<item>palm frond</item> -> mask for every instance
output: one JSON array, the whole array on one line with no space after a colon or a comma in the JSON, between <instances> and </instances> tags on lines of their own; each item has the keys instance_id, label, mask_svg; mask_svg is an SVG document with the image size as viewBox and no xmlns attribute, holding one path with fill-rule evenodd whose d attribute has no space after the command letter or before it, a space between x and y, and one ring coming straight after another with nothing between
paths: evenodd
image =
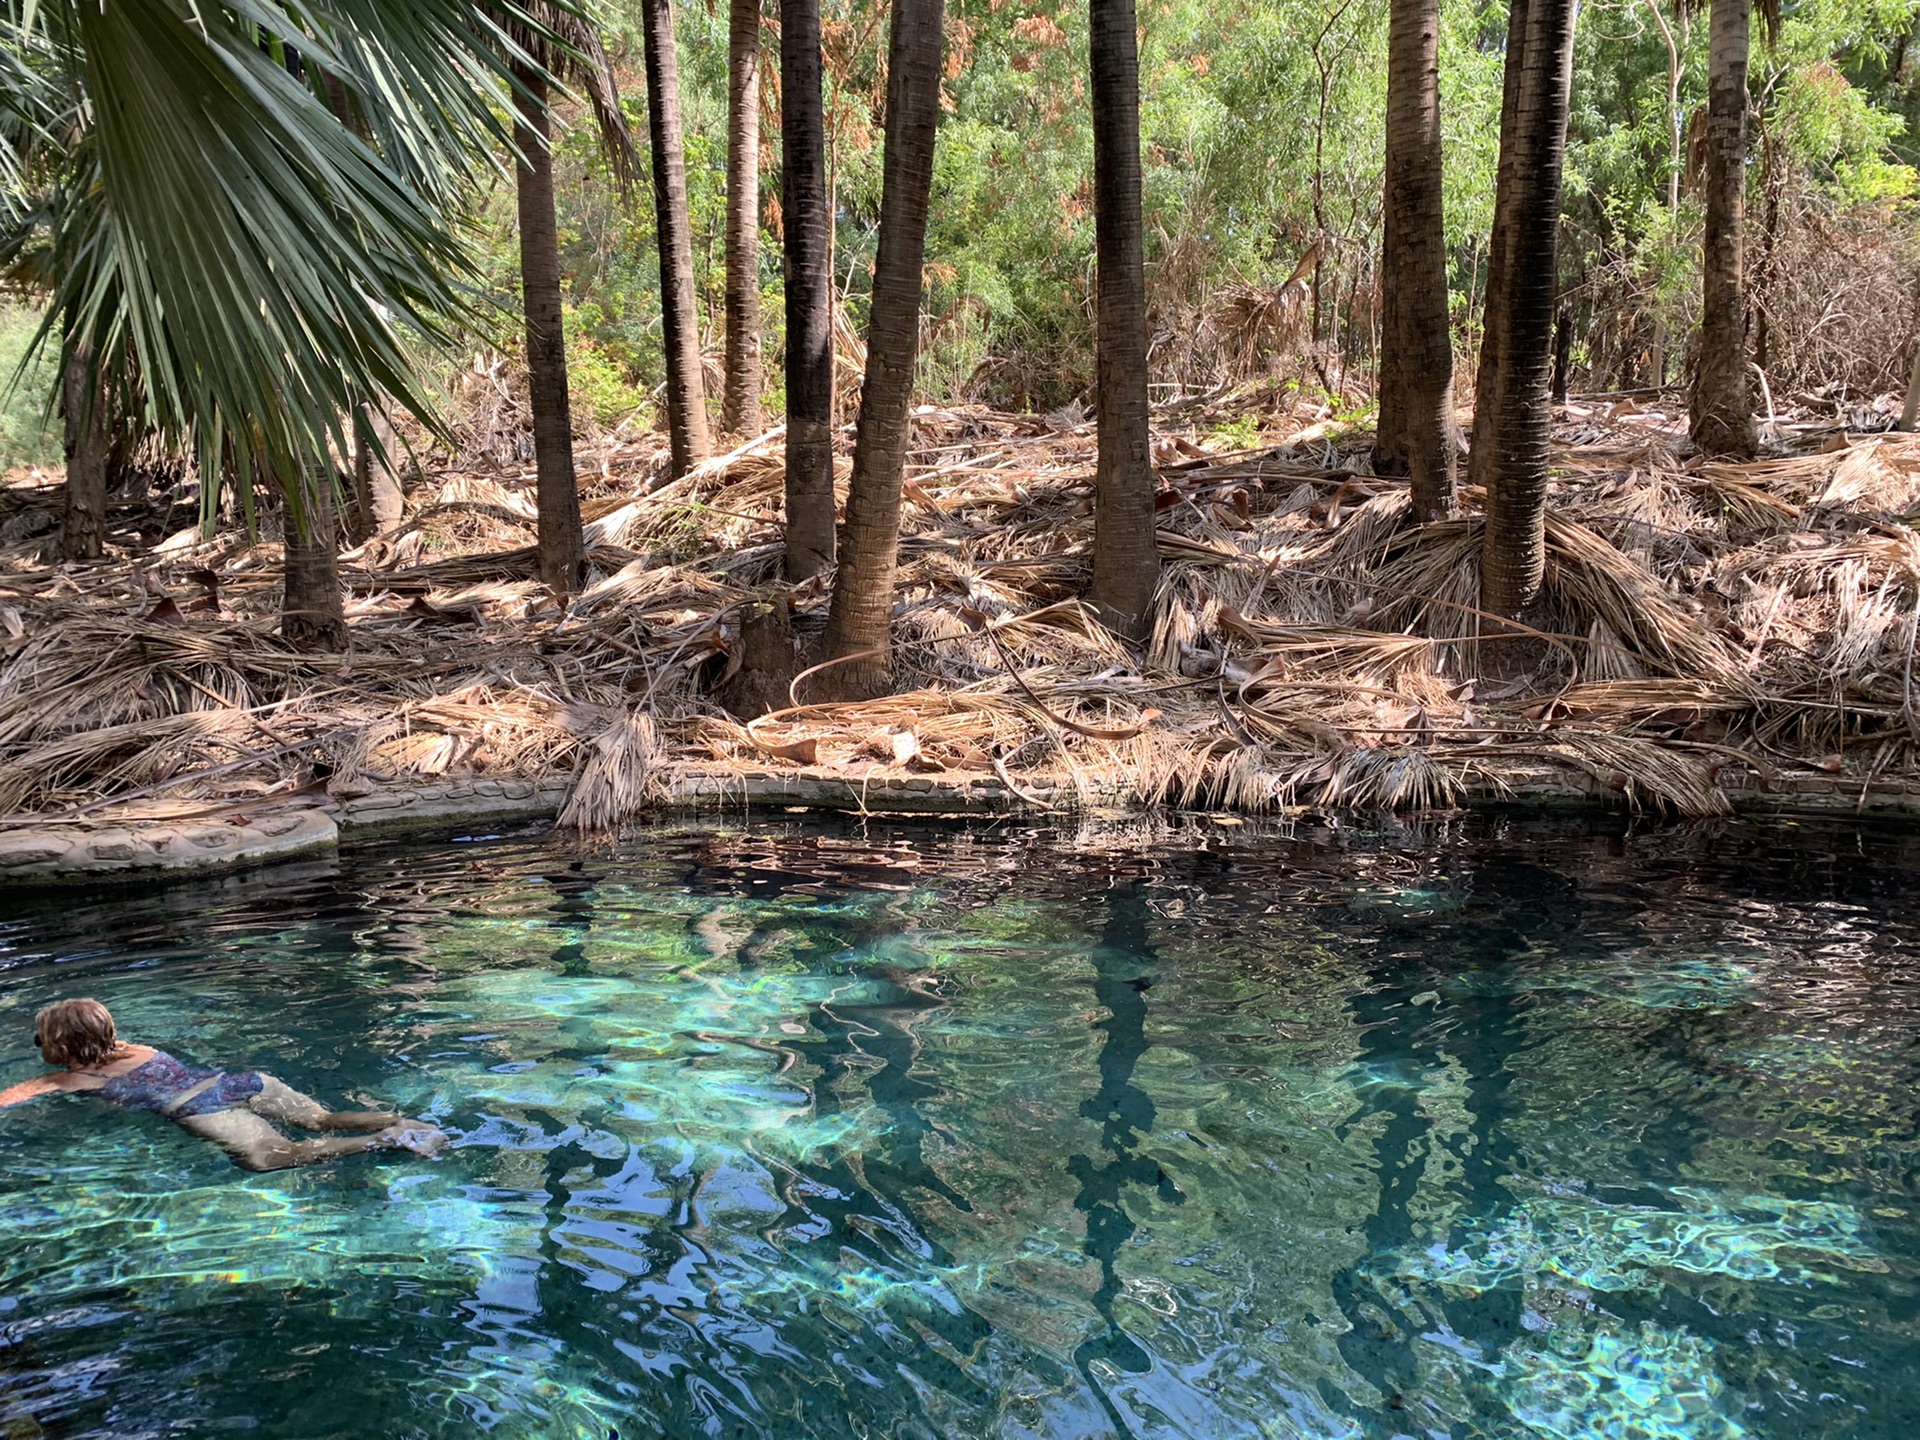
<instances>
[{"instance_id":1,"label":"palm frond","mask_svg":"<svg viewBox=\"0 0 1920 1440\"><path fill-rule=\"evenodd\" d=\"M174 438L191 438L211 475L223 456L247 456L290 494L295 523L303 526L303 494L331 447L349 448L342 420L365 394L384 393L432 423L434 404L414 375L404 331L444 344L467 317L473 265L447 214L447 203L506 132L501 109L512 65L530 60L498 16L532 36L549 33L518 8L445 0L242 0L216 9L181 0L45 0L0 9L0 51L43 52L56 68L55 83L85 101L85 137L71 159L84 180L49 225L59 282L47 325L63 324L68 343L90 346L126 388L137 372L155 423ZM344 125L314 87L259 48L261 36L291 40L306 65L337 80L369 123L369 142Z\"/></svg>"}]
</instances>

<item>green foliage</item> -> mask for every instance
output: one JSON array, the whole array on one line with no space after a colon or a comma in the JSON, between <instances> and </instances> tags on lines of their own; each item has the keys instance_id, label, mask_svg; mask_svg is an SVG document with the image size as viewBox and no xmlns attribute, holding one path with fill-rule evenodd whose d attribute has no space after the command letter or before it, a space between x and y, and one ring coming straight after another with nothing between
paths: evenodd
<instances>
[{"instance_id":1,"label":"green foliage","mask_svg":"<svg viewBox=\"0 0 1920 1440\"><path fill-rule=\"evenodd\" d=\"M1209 438L1215 446L1235 450L1252 449L1260 441L1261 427L1259 417L1250 413L1215 427Z\"/></svg>"},{"instance_id":2,"label":"green foliage","mask_svg":"<svg viewBox=\"0 0 1920 1440\"><path fill-rule=\"evenodd\" d=\"M22 464L42 465L59 462L62 452L61 438L50 412L50 402L58 383L58 361L45 347L29 353L41 316L23 307L0 304L0 471Z\"/></svg>"},{"instance_id":3,"label":"green foliage","mask_svg":"<svg viewBox=\"0 0 1920 1440\"><path fill-rule=\"evenodd\" d=\"M1142 0L1139 11L1147 254L1159 367L1179 370L1228 295L1250 287L1273 295L1320 240L1318 348L1339 347L1362 372L1371 364L1384 138L1386 0L1266 0L1258 6L1222 6L1202 0ZM977 397L1046 409L1086 393L1093 381L1093 204L1085 6L1052 0L949 0L942 118L929 239L922 387L931 398ZM1691 152L1706 96L1706 16L1659 0L1606 0L1581 7L1566 183L1563 284L1578 312L1576 360L1645 379L1648 355L1664 344L1666 374L1676 375L1697 300L1701 211ZM1898 204L1914 196L1920 145L1907 122L1919 102L1906 43L1920 0L1799 0L1771 44L1756 18L1752 70L1755 193L1776 170L1812 210ZM663 380L652 215L645 197L625 211L583 124L561 142L561 230L577 336L597 374L649 395ZM1442 0L1440 50L1448 233L1457 324L1468 338L1477 327L1493 201L1507 14L1502 0ZM887 8L877 0L824 0L828 142L836 201L835 280L852 326L863 327L879 200ZM717 352L723 312L726 18L724 6L678 8L694 246L706 345ZM769 383L781 376L777 100L763 106L763 314ZM636 128L644 130L636 0L619 0L605 25ZM511 214L490 210L488 288L512 310ZM762 73L778 75L772 27Z\"/></svg>"},{"instance_id":4,"label":"green foliage","mask_svg":"<svg viewBox=\"0 0 1920 1440\"><path fill-rule=\"evenodd\" d=\"M0 168L0 260L33 255L68 343L93 354L103 388L127 414L143 411L173 444L198 446L204 474L256 469L285 489L294 523L303 525L306 486L348 442L341 419L367 395L384 394L431 420L429 397L411 362L411 336L444 345L468 318L470 259L450 220L454 203L487 168L506 131L501 118L509 55L517 52L502 26L546 34L512 3L480 5L467 0L315 0L205 8L179 0L42 0L0 7L0 120L8 162ZM542 13L564 18L574 7L559 2Z\"/></svg>"},{"instance_id":5,"label":"green foliage","mask_svg":"<svg viewBox=\"0 0 1920 1440\"><path fill-rule=\"evenodd\" d=\"M644 425L653 423L652 398L632 382L630 369L613 346L596 338L603 319L598 306L590 304L565 307L564 327L567 338L569 397L577 426L586 421L599 428L610 428L637 414Z\"/></svg>"}]
</instances>

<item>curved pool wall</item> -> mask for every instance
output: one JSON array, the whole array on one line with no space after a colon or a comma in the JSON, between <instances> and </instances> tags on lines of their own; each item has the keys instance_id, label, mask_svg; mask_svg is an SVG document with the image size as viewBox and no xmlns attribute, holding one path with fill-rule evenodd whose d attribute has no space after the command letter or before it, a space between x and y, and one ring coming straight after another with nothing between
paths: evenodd
<instances>
[{"instance_id":1,"label":"curved pool wall","mask_svg":"<svg viewBox=\"0 0 1920 1440\"><path fill-rule=\"evenodd\" d=\"M34 1074L30 1012L58 995L98 995L131 1035L200 1062L265 1068L329 1101L402 1105L457 1136L444 1159L366 1158L254 1177L166 1123L69 1096L0 1112L0 1437L260 1433L282 1436L1188 1436L1905 1437L1920 1432L1920 1004L1920 843L1902 834L1780 822L1630 831L1604 820L1479 818L1419 829L1193 827L1112 833L841 823L672 826L601 848L511 835L362 851L223 878L10 895L0 928L0 1083Z\"/></svg>"}]
</instances>

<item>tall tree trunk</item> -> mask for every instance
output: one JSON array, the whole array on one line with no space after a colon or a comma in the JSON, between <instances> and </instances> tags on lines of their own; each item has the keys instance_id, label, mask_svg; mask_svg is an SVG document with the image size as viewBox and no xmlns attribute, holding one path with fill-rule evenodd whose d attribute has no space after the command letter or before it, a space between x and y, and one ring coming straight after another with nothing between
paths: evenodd
<instances>
[{"instance_id":1,"label":"tall tree trunk","mask_svg":"<svg viewBox=\"0 0 1920 1440\"><path fill-rule=\"evenodd\" d=\"M1383 431L1389 418L1399 428L1388 453L1403 458L1411 482L1413 515L1421 521L1448 516L1454 505L1456 440L1452 396L1452 348L1448 320L1439 97L1438 0L1392 0L1390 11L1383 256L1383 285L1389 306L1384 343L1392 350L1392 364L1382 363L1383 378L1393 385L1392 405L1382 396Z\"/></svg>"},{"instance_id":2,"label":"tall tree trunk","mask_svg":"<svg viewBox=\"0 0 1920 1440\"><path fill-rule=\"evenodd\" d=\"M905 456L918 347L924 246L938 112L944 0L894 0L889 41L889 71L880 224L867 338L867 365L862 392L847 513L824 644L825 658L847 660L830 673L829 685L844 695L878 694L891 680L890 626Z\"/></svg>"},{"instance_id":3,"label":"tall tree trunk","mask_svg":"<svg viewBox=\"0 0 1920 1440\"><path fill-rule=\"evenodd\" d=\"M1570 379L1573 332L1573 315L1570 308L1562 306L1557 314L1553 342L1553 354L1550 387L1550 401L1555 407L1567 404Z\"/></svg>"},{"instance_id":4,"label":"tall tree trunk","mask_svg":"<svg viewBox=\"0 0 1920 1440\"><path fill-rule=\"evenodd\" d=\"M1153 474L1150 451L1136 12L1134 0L1090 0L1090 55L1096 233L1098 446L1093 562L1089 601L1101 620L1116 631L1136 639L1144 635L1159 576Z\"/></svg>"},{"instance_id":5,"label":"tall tree trunk","mask_svg":"<svg viewBox=\"0 0 1920 1440\"><path fill-rule=\"evenodd\" d=\"M1383 217L1383 260L1380 279L1380 347L1377 364L1376 396L1377 404L1376 437L1371 459L1373 473L1384 476L1406 476L1409 472L1404 380L1400 372L1397 333L1398 298L1395 266L1387 261L1396 243L1396 228L1389 213Z\"/></svg>"},{"instance_id":6,"label":"tall tree trunk","mask_svg":"<svg viewBox=\"0 0 1920 1440\"><path fill-rule=\"evenodd\" d=\"M726 277L726 370L722 423L733 432L756 436L764 426L760 393L762 384L759 303L759 189L760 0L730 0L729 109Z\"/></svg>"},{"instance_id":7,"label":"tall tree trunk","mask_svg":"<svg viewBox=\"0 0 1920 1440\"><path fill-rule=\"evenodd\" d=\"M398 527L404 516L404 490L399 471L399 440L387 415L377 405L362 406L355 418L355 443L353 459L353 479L355 503L354 538L358 543Z\"/></svg>"},{"instance_id":8,"label":"tall tree trunk","mask_svg":"<svg viewBox=\"0 0 1920 1440\"><path fill-rule=\"evenodd\" d=\"M303 503L297 509L290 498L286 500L284 586L281 626L283 637L296 649L307 651L346 649L348 641L337 562L338 530L332 474L316 470L306 484Z\"/></svg>"},{"instance_id":9,"label":"tall tree trunk","mask_svg":"<svg viewBox=\"0 0 1920 1440\"><path fill-rule=\"evenodd\" d=\"M1474 413L1470 434L1470 457L1491 445L1492 406L1485 399L1491 392L1493 377L1502 365L1498 338L1485 323L1493 294L1504 290L1505 255L1499 217L1501 212L1496 209L1493 228L1487 239L1485 288L1481 298L1482 324L1475 372ZM1518 183L1516 153L1505 138L1514 133L1522 69L1516 45L1522 43L1526 16L1525 0L1515 0L1509 6L1509 35L1503 74L1503 93L1499 134L1501 138L1496 167L1496 199ZM1470 458L1470 473L1477 485L1479 480ZM1475 309L1470 294L1469 320Z\"/></svg>"},{"instance_id":10,"label":"tall tree trunk","mask_svg":"<svg viewBox=\"0 0 1920 1440\"><path fill-rule=\"evenodd\" d=\"M538 554L541 579L558 596L567 597L579 588L585 563L577 482L573 459L569 390L562 315L562 298L545 80L529 68L515 66L515 74L527 93L516 93L517 196L526 350L535 449Z\"/></svg>"},{"instance_id":11,"label":"tall tree trunk","mask_svg":"<svg viewBox=\"0 0 1920 1440\"><path fill-rule=\"evenodd\" d=\"M671 0L643 0L642 11L657 238L660 263L672 476L676 478L711 456L712 450L701 363L682 132L678 68Z\"/></svg>"},{"instance_id":12,"label":"tall tree trunk","mask_svg":"<svg viewBox=\"0 0 1920 1440\"><path fill-rule=\"evenodd\" d=\"M1712 0L1710 14L1702 311L1698 358L1690 409L1690 434L1696 445L1706 453L1747 458L1755 454L1758 445L1746 359L1742 228L1745 193L1747 86L1751 0Z\"/></svg>"},{"instance_id":13,"label":"tall tree trunk","mask_svg":"<svg viewBox=\"0 0 1920 1440\"><path fill-rule=\"evenodd\" d=\"M1480 382L1470 477L1486 491L1486 526L1482 559L1483 603L1499 614L1518 618L1538 597L1544 574L1544 526L1551 416L1549 385L1558 284L1556 243L1572 61L1575 0L1516 0L1511 9L1507 58L1509 107L1504 107Z\"/></svg>"},{"instance_id":14,"label":"tall tree trunk","mask_svg":"<svg viewBox=\"0 0 1920 1440\"><path fill-rule=\"evenodd\" d=\"M832 566L835 554L832 434L833 356L831 338L832 279L830 245L832 219L826 169L819 0L781 0L782 216L784 231L786 334L786 577L803 580Z\"/></svg>"},{"instance_id":15,"label":"tall tree trunk","mask_svg":"<svg viewBox=\"0 0 1920 1440\"><path fill-rule=\"evenodd\" d=\"M87 347L67 346L62 368L62 406L64 414L66 471L64 517L57 548L60 558L70 561L97 559L104 554L109 450L109 429L104 398L95 381L92 351Z\"/></svg>"}]
</instances>

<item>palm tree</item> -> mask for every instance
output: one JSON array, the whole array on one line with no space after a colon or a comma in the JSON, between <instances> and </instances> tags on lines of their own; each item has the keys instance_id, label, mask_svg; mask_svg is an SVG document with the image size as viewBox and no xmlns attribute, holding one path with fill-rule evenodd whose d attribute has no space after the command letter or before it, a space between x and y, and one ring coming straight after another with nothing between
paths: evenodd
<instances>
[{"instance_id":1,"label":"palm tree","mask_svg":"<svg viewBox=\"0 0 1920 1440\"><path fill-rule=\"evenodd\" d=\"M356 419L357 434L353 460L353 482L356 514L353 532L356 542L387 532L399 525L404 515L404 490L400 475L400 444L389 415L376 404L363 405Z\"/></svg>"},{"instance_id":2,"label":"palm tree","mask_svg":"<svg viewBox=\"0 0 1920 1440\"><path fill-rule=\"evenodd\" d=\"M894 0L891 23L880 226L867 339L868 358L858 419L848 506L824 643L825 657L844 662L831 673L835 689L846 695L879 693L891 679L890 623L910 407L917 359L925 238L939 104L943 0Z\"/></svg>"},{"instance_id":3,"label":"palm tree","mask_svg":"<svg viewBox=\"0 0 1920 1440\"><path fill-rule=\"evenodd\" d=\"M245 495L262 475L285 495L292 572L313 552L324 577L288 576L289 638L308 635L300 616L318 615L321 634L337 633L339 590L334 582L331 454L351 451L343 420L368 395L384 393L433 424L435 409L415 374L403 328L432 344L450 344L452 324L465 320L473 266L446 216L505 134L496 116L512 44L490 12L470 0L306 0L296 9L258 0L240 15L179 0L46 0L0 13L0 53L9 56L0 107L49 136L67 136L65 201L43 216L57 277L49 315L71 317L70 344L92 349L99 385L118 401L138 390L162 437L197 450L208 481L236 473ZM324 95L260 48L262 30L293 37L315 72L337 77L375 139L369 145L338 119ZM0 204L9 223L21 216L15 175L0 170Z\"/></svg>"},{"instance_id":4,"label":"palm tree","mask_svg":"<svg viewBox=\"0 0 1920 1440\"><path fill-rule=\"evenodd\" d=\"M1159 575L1153 475L1150 452L1139 118L1139 78L1134 0L1090 0L1090 63L1096 232L1098 455L1096 473L1095 529L1090 603L1108 626L1135 639L1143 636Z\"/></svg>"},{"instance_id":5,"label":"palm tree","mask_svg":"<svg viewBox=\"0 0 1920 1440\"><path fill-rule=\"evenodd\" d=\"M97 559L104 553L109 439L107 400L97 386L93 352L88 346L68 345L63 359L61 404L64 418L66 471L64 515L58 543L60 557L67 560Z\"/></svg>"},{"instance_id":6,"label":"palm tree","mask_svg":"<svg viewBox=\"0 0 1920 1440\"><path fill-rule=\"evenodd\" d=\"M1391 0L1389 23L1383 255L1383 347L1379 446L1375 468L1410 475L1413 513L1420 520L1446 517L1454 504L1456 438L1452 398L1452 350L1449 332L1438 77L1438 0Z\"/></svg>"},{"instance_id":7,"label":"palm tree","mask_svg":"<svg viewBox=\"0 0 1920 1440\"><path fill-rule=\"evenodd\" d=\"M731 0L729 34L729 93L726 276L726 362L722 425L735 433L758 434L762 428L759 302L759 136L760 0Z\"/></svg>"},{"instance_id":8,"label":"palm tree","mask_svg":"<svg viewBox=\"0 0 1920 1440\"><path fill-rule=\"evenodd\" d=\"M1553 327L1558 293L1556 244L1571 74L1575 0L1515 0L1510 13L1498 172L1470 479L1487 494L1482 574L1484 604L1497 613L1517 618L1536 600L1544 577L1544 517L1551 410L1549 396Z\"/></svg>"},{"instance_id":9,"label":"palm tree","mask_svg":"<svg viewBox=\"0 0 1920 1440\"><path fill-rule=\"evenodd\" d=\"M711 440L705 404L687 199L679 83L671 0L642 0L642 17L662 299L672 477L676 478L711 455Z\"/></svg>"},{"instance_id":10,"label":"palm tree","mask_svg":"<svg viewBox=\"0 0 1920 1440\"><path fill-rule=\"evenodd\" d=\"M524 67L516 65L516 194L526 360L535 455L538 562L541 579L556 596L569 597L579 588L585 563L579 496L572 449L572 426L563 321L563 306L546 87Z\"/></svg>"},{"instance_id":11,"label":"palm tree","mask_svg":"<svg viewBox=\"0 0 1920 1440\"><path fill-rule=\"evenodd\" d=\"M638 176L639 164L619 103L617 85L594 27L577 17L542 10L540 31L517 26L512 35L526 59L514 62L516 193L527 367L535 449L538 562L541 579L556 596L566 597L578 590L585 564L577 480L572 451L572 429L549 122L549 74L581 85L590 99L601 143L625 191Z\"/></svg>"},{"instance_id":12,"label":"palm tree","mask_svg":"<svg viewBox=\"0 0 1920 1440\"><path fill-rule=\"evenodd\" d=\"M1689 410L1691 439L1705 453L1750 458L1758 448L1746 351L1743 232L1746 173L1750 0L1711 0L1709 24L1709 89L1706 113L1705 214L1700 341ZM1769 31L1778 26L1778 0L1761 0Z\"/></svg>"},{"instance_id":13,"label":"palm tree","mask_svg":"<svg viewBox=\"0 0 1920 1440\"><path fill-rule=\"evenodd\" d=\"M832 423L831 271L829 258L832 220L827 187L819 0L781 0L782 216L784 236L786 347L786 540L784 569L788 580L803 580L828 569L835 559Z\"/></svg>"},{"instance_id":14,"label":"palm tree","mask_svg":"<svg viewBox=\"0 0 1920 1440\"><path fill-rule=\"evenodd\" d=\"M300 650L339 650L347 648L348 638L337 565L339 539L334 480L330 467L308 476L298 514L290 507L284 523L284 583L281 622L282 637Z\"/></svg>"}]
</instances>

